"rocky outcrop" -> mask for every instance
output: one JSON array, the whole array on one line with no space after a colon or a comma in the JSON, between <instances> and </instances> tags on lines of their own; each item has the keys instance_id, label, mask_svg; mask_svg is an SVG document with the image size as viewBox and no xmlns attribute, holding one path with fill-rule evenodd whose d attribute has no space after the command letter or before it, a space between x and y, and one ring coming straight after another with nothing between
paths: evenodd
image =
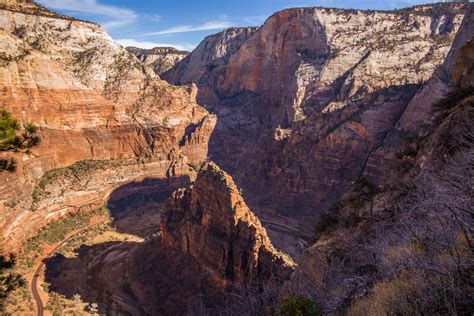
<instances>
[{"instance_id":1,"label":"rocky outcrop","mask_svg":"<svg viewBox=\"0 0 474 316\"><path fill-rule=\"evenodd\" d=\"M404 129L413 129L420 125L425 123L430 119L431 113L431 105L441 99L444 95L448 93L450 89L452 81L452 75L455 70L455 66L459 51L467 42L471 40L474 34L474 26L472 22L474 19L473 5L470 4L459 30L452 44L451 49L443 62L424 86L410 102L399 124L399 128Z\"/></svg>"},{"instance_id":2,"label":"rocky outcrop","mask_svg":"<svg viewBox=\"0 0 474 316\"><path fill-rule=\"evenodd\" d=\"M42 196L43 200L37 200L33 194L43 175L50 170L67 167L79 161L104 160L114 160L139 170L124 177L101 178L93 179L104 194L118 184L132 180L131 175L143 176L155 174L171 176L175 173L173 167L180 165L178 175L187 174L186 164L204 160L207 156L205 143L213 124L206 124L206 131L200 132L193 142L181 142L190 134L189 130L205 121L208 112L195 103L195 87L173 87L158 78L151 68L141 64L135 57L113 41L103 28L98 25L57 15L29 1L8 1L0 10L0 83L1 91L0 107L8 111L22 123L32 122L39 127L40 144L29 151L8 153L0 153L1 158L14 158L17 163L17 169L15 173L2 172L0 184L0 226L3 236L9 239L6 248L12 248L48 221L50 211L65 204L68 210L73 210L75 206L82 207L85 200L96 199L97 191L85 189L66 190L57 196L51 194ZM192 155L191 161L181 153L183 148ZM70 199L82 195L79 204Z\"/></svg>"},{"instance_id":3,"label":"rocky outcrop","mask_svg":"<svg viewBox=\"0 0 474 316\"><path fill-rule=\"evenodd\" d=\"M290 258L276 250L271 243L259 220L247 206L232 179L223 171L212 162L206 162L202 167L194 184L189 189L181 189L175 192L163 210L161 224L163 245L175 248L195 258L203 268L207 270L218 285L224 288L233 288L249 292L254 290L264 283L276 287L283 281L288 278L294 266Z\"/></svg>"},{"instance_id":4,"label":"rocky outcrop","mask_svg":"<svg viewBox=\"0 0 474 316\"><path fill-rule=\"evenodd\" d=\"M157 75L161 75L171 69L177 63L187 56L190 53L185 51L180 51L174 48L170 47L156 47L152 49L143 49L135 47L127 47L126 50L135 55L141 62L150 67L154 69L154 70Z\"/></svg>"},{"instance_id":5,"label":"rocky outcrop","mask_svg":"<svg viewBox=\"0 0 474 316\"><path fill-rule=\"evenodd\" d=\"M474 87L474 39L471 39L467 44L460 49L458 54L457 61L453 74L452 83L454 86L462 89L465 88Z\"/></svg>"},{"instance_id":6,"label":"rocky outcrop","mask_svg":"<svg viewBox=\"0 0 474 316\"><path fill-rule=\"evenodd\" d=\"M179 84L194 82L203 82L212 85L209 74L214 71L220 66L224 66L228 64L229 60L233 54L237 52L240 48L259 28L251 27L247 28L229 28L220 33L206 37L190 55L162 76L165 80Z\"/></svg>"},{"instance_id":7,"label":"rocky outcrop","mask_svg":"<svg viewBox=\"0 0 474 316\"><path fill-rule=\"evenodd\" d=\"M43 6L38 4L32 0L0 0L0 9L7 10L15 12L31 14L48 17L52 17L60 19L79 21L79 19L72 17L59 14L55 12L49 10ZM89 22L87 23L94 24Z\"/></svg>"},{"instance_id":8,"label":"rocky outcrop","mask_svg":"<svg viewBox=\"0 0 474 316\"><path fill-rule=\"evenodd\" d=\"M425 88L448 67L440 67L450 60L454 48L459 47L459 38L473 36L467 28L469 18L464 18L472 5L463 3L451 3L419 6L407 9L387 12L315 8L300 8L284 10L273 15L259 29L234 29L228 37L228 31L209 37L192 53L162 77L168 81L181 84L193 82L199 87L198 102L217 115L219 119L209 146L210 158L231 174L247 196L247 200L266 226L272 221L274 212L285 219L267 226L270 235L285 231L290 235L311 238L313 217L334 203L351 188L351 182L360 177L368 177L372 182L380 183L395 173L391 167L404 136L417 133L421 121L426 123L431 111L430 106L450 85L436 85L440 89ZM296 222L291 231L283 223Z\"/></svg>"}]
</instances>

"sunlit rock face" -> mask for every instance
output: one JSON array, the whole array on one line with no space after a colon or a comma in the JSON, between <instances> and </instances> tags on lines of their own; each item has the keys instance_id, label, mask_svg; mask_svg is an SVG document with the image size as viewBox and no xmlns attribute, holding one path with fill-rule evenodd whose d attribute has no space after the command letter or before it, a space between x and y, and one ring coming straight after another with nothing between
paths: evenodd
<instances>
[{"instance_id":1,"label":"sunlit rock face","mask_svg":"<svg viewBox=\"0 0 474 316\"><path fill-rule=\"evenodd\" d=\"M144 49L133 47L126 47L127 51L135 55L140 61L154 69L154 70L157 75L161 75L171 69L177 63L187 56L190 52L180 51L171 47L158 47L151 49Z\"/></svg>"},{"instance_id":2,"label":"sunlit rock face","mask_svg":"<svg viewBox=\"0 0 474 316\"><path fill-rule=\"evenodd\" d=\"M472 227L472 221L467 217L472 207L472 187L464 184L472 180L473 174L471 167L474 155L474 111L473 77L474 61L474 10L467 13L450 51L444 62L411 101L398 125L407 128L424 121L425 126L421 134L422 143L411 171L393 179L387 178L383 184L395 183L375 197L371 206L367 205L361 207L347 206L342 214L360 216L362 220L356 225L339 224L337 228L327 231L323 237L305 251L294 274L284 287L287 293L302 293L315 298L329 309L346 308L344 301L367 296L361 289L374 287L370 292L387 291L379 284L385 284L389 287L397 282L404 265L409 267L414 257L408 249L413 233L407 230L417 227L417 234L427 235L428 230L432 232L430 247L442 239L443 244L447 236L458 236L463 227ZM431 283L421 269L413 269L409 286L419 289ZM411 250L425 258L431 255L442 258L442 250L426 251ZM445 105L444 119L440 119L440 114L433 110L438 103ZM459 262L471 260L470 252L462 250ZM368 300L370 308L377 305L370 296L367 300L361 299L363 306ZM445 263L441 261L432 264L438 268L445 267ZM455 148L451 153L444 151L445 146ZM472 306L472 299L467 295L467 305ZM461 286L454 289L464 295ZM378 307L389 311L393 306ZM426 124L433 119L436 124ZM457 243L456 247L465 249ZM435 310L439 307L429 307Z\"/></svg>"},{"instance_id":3,"label":"sunlit rock face","mask_svg":"<svg viewBox=\"0 0 474 316\"><path fill-rule=\"evenodd\" d=\"M22 123L31 122L39 127L40 144L27 152L1 152L2 157L15 159L18 167L14 173L3 172L0 182L0 225L3 235L9 241L6 247L11 248L33 233L50 219L78 206L86 206L91 201L102 197L117 184L131 180L136 176L157 175L166 177L188 173L186 163L204 160L207 156L206 143L215 122L215 117L208 117L208 112L195 103L196 87L173 87L158 78L152 69L144 65L131 54L114 42L101 26L53 13L30 1L11 1L0 4L0 107L8 111ZM66 167L82 160L110 160L122 161L133 170L120 175L98 176L94 179L95 185L85 185L75 189L67 188L58 196L54 194L44 194L39 201L33 195L41 178L49 170ZM183 154L182 149L191 156L190 160Z\"/></svg>"},{"instance_id":4,"label":"sunlit rock face","mask_svg":"<svg viewBox=\"0 0 474 316\"><path fill-rule=\"evenodd\" d=\"M313 8L300 8L284 10L273 15L259 28L229 29L205 39L195 51L162 76L167 81L180 84L194 82L199 88L197 101L220 118L210 142L210 156L220 166L230 173L243 189L249 203L265 224L269 224L269 233L274 242L272 225L280 231L292 226L294 235L310 236L312 218L339 199L342 194L348 191L353 180L363 176L378 184L392 174L391 165L403 135L416 133L421 125L429 124L430 104L446 92L451 78L443 75L443 69L450 70L449 62L454 39L470 36L459 33L470 4L455 3L426 5L395 11L371 11ZM287 219L278 219L275 214Z\"/></svg>"}]
</instances>

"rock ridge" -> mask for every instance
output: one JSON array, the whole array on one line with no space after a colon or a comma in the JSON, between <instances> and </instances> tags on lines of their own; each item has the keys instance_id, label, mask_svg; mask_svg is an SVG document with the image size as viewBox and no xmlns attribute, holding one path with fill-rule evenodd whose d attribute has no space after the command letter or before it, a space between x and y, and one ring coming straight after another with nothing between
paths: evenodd
<instances>
[{"instance_id":1,"label":"rock ridge","mask_svg":"<svg viewBox=\"0 0 474 316\"><path fill-rule=\"evenodd\" d=\"M177 50L176 48L170 47L157 47L150 49L143 49L135 47L126 47L126 50L133 54L144 64L153 68L156 74L160 75L171 69L173 66L187 56L189 52Z\"/></svg>"},{"instance_id":2,"label":"rock ridge","mask_svg":"<svg viewBox=\"0 0 474 316\"><path fill-rule=\"evenodd\" d=\"M193 257L206 269L210 272L214 280L221 286L247 291L255 290L262 283L270 284L276 286L288 278L295 265L289 256L283 254L275 249L261 224L259 220L247 206L232 178L212 162L206 162L201 168L194 184L189 188L175 191L162 212L161 224L163 245L175 248Z\"/></svg>"}]
</instances>

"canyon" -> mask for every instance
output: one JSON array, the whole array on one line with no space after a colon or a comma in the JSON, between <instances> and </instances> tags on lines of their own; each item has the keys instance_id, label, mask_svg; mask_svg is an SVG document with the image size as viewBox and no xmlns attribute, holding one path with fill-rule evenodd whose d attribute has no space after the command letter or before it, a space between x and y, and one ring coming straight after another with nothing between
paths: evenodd
<instances>
[{"instance_id":1,"label":"canyon","mask_svg":"<svg viewBox=\"0 0 474 316\"><path fill-rule=\"evenodd\" d=\"M205 123L207 129L211 129L216 119L194 101L195 87L191 86L179 88L168 85L112 40L101 26L48 13L35 15L24 13L21 6L11 5L8 10L1 10L0 25L2 36L2 107L23 122L34 122L39 128L41 143L27 152L0 153L17 161L17 172L3 174L0 190L3 202L0 208L4 245L12 247L31 235L48 220L79 206L98 203L116 186L150 174L157 177L180 176L189 171L185 164L206 159L206 130L202 133L199 125ZM113 159L115 168L122 164L126 167L124 172L115 172L107 168L85 167L90 174L68 189L68 180L53 183L57 192L47 191L48 171L70 166L79 161L106 160ZM95 171L109 171L107 175L94 175ZM183 148L190 157L182 154ZM194 131L186 134L192 126ZM37 195L38 190L46 193ZM97 184L89 183L93 179ZM77 182L77 177L70 180Z\"/></svg>"},{"instance_id":2,"label":"canyon","mask_svg":"<svg viewBox=\"0 0 474 316\"><path fill-rule=\"evenodd\" d=\"M386 178L396 176L391 167L404 135L417 133L420 125L428 123L431 105L448 91L453 60L456 50L451 49L456 37L460 37L454 47L460 48L472 35L468 19L464 19L466 7L462 4L432 6L427 5L394 12L357 11L317 8L290 9L274 14L259 28L230 29L207 38L186 58L161 77L174 84L194 83L199 87L197 101L219 117L209 145L209 157L233 177L256 213L267 226L271 238L277 246L295 256L312 236L312 220L315 215L330 207L350 190L351 182L360 177L366 177L376 184L382 184ZM282 230L288 232L279 245Z\"/></svg>"},{"instance_id":3,"label":"canyon","mask_svg":"<svg viewBox=\"0 0 474 316\"><path fill-rule=\"evenodd\" d=\"M372 11L320 8L293 8L274 13L261 27L230 28L204 39L191 54L160 46L149 50L119 46L100 25L55 13L29 0L4 0L0 2L0 106L23 124L32 123L38 127L39 144L26 150L0 151L0 159L14 159L16 171L0 171L0 225L2 253L24 253L25 245L47 225L73 214L89 214L106 205L110 232L121 238L78 246L76 258L57 253L46 259L44 279L52 291L70 299L79 293L87 303L98 303L100 313L144 315L269 315L277 312L281 302L298 294L313 300L322 314L374 315L396 313L468 313L472 312L472 222L474 117L473 108L474 7L468 3L427 4L393 11ZM419 299L425 293L423 303L411 304L413 297ZM442 287L444 299L436 295Z\"/></svg>"}]
</instances>

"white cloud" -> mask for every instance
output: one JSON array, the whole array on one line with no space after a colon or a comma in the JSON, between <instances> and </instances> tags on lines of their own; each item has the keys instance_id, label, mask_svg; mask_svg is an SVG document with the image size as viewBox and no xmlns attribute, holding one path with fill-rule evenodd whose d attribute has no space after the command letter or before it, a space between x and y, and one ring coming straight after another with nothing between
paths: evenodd
<instances>
[{"instance_id":1,"label":"white cloud","mask_svg":"<svg viewBox=\"0 0 474 316\"><path fill-rule=\"evenodd\" d=\"M144 34L144 36L161 35L166 35L180 33L185 33L199 31L223 29L233 26L233 24L226 20L219 20L217 21L210 21L203 24L194 26L190 25L181 25L169 28L161 31Z\"/></svg>"},{"instance_id":2,"label":"white cloud","mask_svg":"<svg viewBox=\"0 0 474 316\"><path fill-rule=\"evenodd\" d=\"M41 4L49 8L64 11L76 13L81 13L99 17L104 19L103 25L107 28L111 28L125 25L135 21L139 15L132 10L121 8L114 6L102 4L95 0L36 0Z\"/></svg>"},{"instance_id":3,"label":"white cloud","mask_svg":"<svg viewBox=\"0 0 474 316\"><path fill-rule=\"evenodd\" d=\"M136 47L147 49L150 49L156 47L173 47L179 50L191 51L197 46L193 44L178 44L160 43L148 41L138 41L134 39L117 39L115 41L125 47L131 46Z\"/></svg>"}]
</instances>

